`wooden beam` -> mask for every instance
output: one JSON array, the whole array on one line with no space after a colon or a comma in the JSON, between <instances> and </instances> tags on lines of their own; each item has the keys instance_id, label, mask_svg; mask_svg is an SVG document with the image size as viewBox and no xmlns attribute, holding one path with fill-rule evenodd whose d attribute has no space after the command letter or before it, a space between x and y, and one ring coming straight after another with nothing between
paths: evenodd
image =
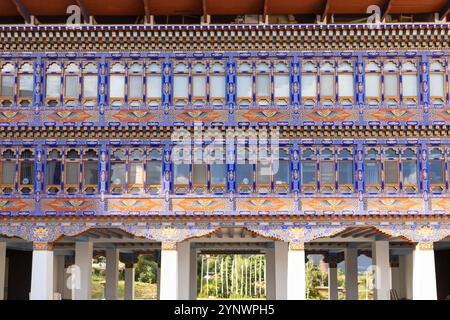
<instances>
[{"instance_id":1,"label":"wooden beam","mask_svg":"<svg viewBox=\"0 0 450 320\"><path fill-rule=\"evenodd\" d=\"M26 23L31 23L31 16L26 9L20 0L12 0L12 1L16 7L17 10L20 15L22 16Z\"/></svg>"},{"instance_id":2,"label":"wooden beam","mask_svg":"<svg viewBox=\"0 0 450 320\"><path fill-rule=\"evenodd\" d=\"M321 21L324 21L329 12L330 5L330 1L332 0L325 0L325 2L322 9L321 13L320 17L321 15Z\"/></svg>"},{"instance_id":3,"label":"wooden beam","mask_svg":"<svg viewBox=\"0 0 450 320\"><path fill-rule=\"evenodd\" d=\"M266 16L267 16L268 12L267 14L268 10L268 4L269 0L264 0L263 15Z\"/></svg>"},{"instance_id":4,"label":"wooden beam","mask_svg":"<svg viewBox=\"0 0 450 320\"><path fill-rule=\"evenodd\" d=\"M77 5L80 7L85 23L89 23L90 21L90 15L87 9L86 5L85 5L83 0L76 0Z\"/></svg>"},{"instance_id":5,"label":"wooden beam","mask_svg":"<svg viewBox=\"0 0 450 320\"><path fill-rule=\"evenodd\" d=\"M144 4L145 16L145 21L146 23L150 23L150 15L151 17L150 8L150 3L149 1L151 0L143 0Z\"/></svg>"},{"instance_id":6,"label":"wooden beam","mask_svg":"<svg viewBox=\"0 0 450 320\"><path fill-rule=\"evenodd\" d=\"M202 0L202 16L205 17L206 17L208 13L207 12L207 0Z\"/></svg>"},{"instance_id":7,"label":"wooden beam","mask_svg":"<svg viewBox=\"0 0 450 320\"><path fill-rule=\"evenodd\" d=\"M439 12L439 20L443 20L450 12L450 0L448 0L441 10Z\"/></svg>"},{"instance_id":8,"label":"wooden beam","mask_svg":"<svg viewBox=\"0 0 450 320\"><path fill-rule=\"evenodd\" d=\"M386 0L382 8L381 7L380 18L380 22L383 22L385 19L391 8L392 4L392 0Z\"/></svg>"}]
</instances>

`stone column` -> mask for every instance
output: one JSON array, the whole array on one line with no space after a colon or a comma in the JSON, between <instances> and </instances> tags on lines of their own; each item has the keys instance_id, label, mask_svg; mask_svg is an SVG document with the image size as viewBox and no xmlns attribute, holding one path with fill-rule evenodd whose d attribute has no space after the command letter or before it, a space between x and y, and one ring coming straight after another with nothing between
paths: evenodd
<instances>
[{"instance_id":1,"label":"stone column","mask_svg":"<svg viewBox=\"0 0 450 320\"><path fill-rule=\"evenodd\" d=\"M372 263L375 267L375 275L374 300L390 300L391 277L390 272L389 249L389 241L374 241L372 244Z\"/></svg>"},{"instance_id":2,"label":"stone column","mask_svg":"<svg viewBox=\"0 0 450 320\"><path fill-rule=\"evenodd\" d=\"M413 300L437 300L437 287L436 282L435 261L432 241L427 243L418 243L413 253Z\"/></svg>"},{"instance_id":3,"label":"stone column","mask_svg":"<svg viewBox=\"0 0 450 320\"><path fill-rule=\"evenodd\" d=\"M31 285L30 300L53 300L53 279L54 255L52 245L51 243L34 242L33 245L32 264L31 281Z\"/></svg>"},{"instance_id":4,"label":"stone column","mask_svg":"<svg viewBox=\"0 0 450 320\"><path fill-rule=\"evenodd\" d=\"M160 293L160 300L177 300L179 295L178 294L178 283L179 277L178 270L178 259L177 242L162 242L161 258Z\"/></svg>"},{"instance_id":5,"label":"stone column","mask_svg":"<svg viewBox=\"0 0 450 320\"><path fill-rule=\"evenodd\" d=\"M92 241L78 241L75 245L75 261L76 269L79 274L73 274L72 277L79 277L79 281L75 281L76 285L73 296L74 300L91 300L92 274L93 245Z\"/></svg>"},{"instance_id":6,"label":"stone column","mask_svg":"<svg viewBox=\"0 0 450 320\"><path fill-rule=\"evenodd\" d=\"M280 241L275 241L274 246L274 263L275 267L273 271L275 275L274 274L275 286L275 300L286 300L287 298L288 265L288 261L289 243Z\"/></svg>"},{"instance_id":7,"label":"stone column","mask_svg":"<svg viewBox=\"0 0 450 320\"><path fill-rule=\"evenodd\" d=\"M402 294L403 292L402 287L402 283L401 279L402 275L400 269L399 260L399 256L391 256L390 259L390 264L391 282L391 286L392 290L396 293L398 299L401 299L403 295Z\"/></svg>"},{"instance_id":8,"label":"stone column","mask_svg":"<svg viewBox=\"0 0 450 320\"><path fill-rule=\"evenodd\" d=\"M292 242L289 244L288 259L287 286L287 300L306 300L306 274L305 257L304 242Z\"/></svg>"},{"instance_id":9,"label":"stone column","mask_svg":"<svg viewBox=\"0 0 450 320\"><path fill-rule=\"evenodd\" d=\"M345 278L346 300L358 300L358 262L357 264L358 253L356 248L345 248Z\"/></svg>"},{"instance_id":10,"label":"stone column","mask_svg":"<svg viewBox=\"0 0 450 320\"><path fill-rule=\"evenodd\" d=\"M188 240L178 243L177 247L178 255L178 269L179 267L178 274L179 278L178 279L178 299L183 300L188 300L189 298L190 292L189 288L190 284L190 278L191 274L190 269L191 265L190 260L190 243Z\"/></svg>"},{"instance_id":11,"label":"stone column","mask_svg":"<svg viewBox=\"0 0 450 320\"><path fill-rule=\"evenodd\" d=\"M2 241L0 241L0 300L4 300L5 298L4 292L5 292L6 272L6 242Z\"/></svg>"},{"instance_id":12,"label":"stone column","mask_svg":"<svg viewBox=\"0 0 450 320\"><path fill-rule=\"evenodd\" d=\"M275 249L273 248L268 248L265 253L266 261L265 267L266 269L265 273L266 297L267 300L275 300L276 298L276 286L275 275L276 277L275 268Z\"/></svg>"},{"instance_id":13,"label":"stone column","mask_svg":"<svg viewBox=\"0 0 450 320\"><path fill-rule=\"evenodd\" d=\"M119 271L118 267L119 259L119 252L115 247L110 249L106 249L106 265L105 278L106 282L105 287L105 300L117 300L118 280Z\"/></svg>"},{"instance_id":14,"label":"stone column","mask_svg":"<svg viewBox=\"0 0 450 320\"><path fill-rule=\"evenodd\" d=\"M413 283L413 252L409 252L408 254L400 257L399 261L401 270L403 271L403 275L402 280L404 283L403 287L404 293L403 297L409 300L413 300L413 287L412 289Z\"/></svg>"},{"instance_id":15,"label":"stone column","mask_svg":"<svg viewBox=\"0 0 450 320\"><path fill-rule=\"evenodd\" d=\"M335 262L329 262L328 265L328 288L329 300L338 300L338 284L337 267L337 263Z\"/></svg>"},{"instance_id":16,"label":"stone column","mask_svg":"<svg viewBox=\"0 0 450 320\"><path fill-rule=\"evenodd\" d=\"M124 296L124 300L134 300L135 298L135 271L134 264L130 263L126 263L125 268L125 283Z\"/></svg>"},{"instance_id":17,"label":"stone column","mask_svg":"<svg viewBox=\"0 0 450 320\"><path fill-rule=\"evenodd\" d=\"M197 251L196 249L191 247L190 252L189 258L190 270L190 275L189 294L189 300L196 300L197 298Z\"/></svg>"}]
</instances>

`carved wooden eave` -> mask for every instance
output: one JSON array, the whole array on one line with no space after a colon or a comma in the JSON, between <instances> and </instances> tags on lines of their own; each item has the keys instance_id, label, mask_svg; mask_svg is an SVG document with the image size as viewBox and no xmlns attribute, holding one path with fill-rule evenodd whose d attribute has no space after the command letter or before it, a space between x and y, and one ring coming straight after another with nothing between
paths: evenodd
<instances>
[{"instance_id":1,"label":"carved wooden eave","mask_svg":"<svg viewBox=\"0 0 450 320\"><path fill-rule=\"evenodd\" d=\"M379 25L363 24L338 25L238 25L180 26L114 25L80 26L49 25L31 26L0 26L0 51L16 52L31 51L88 51L154 51L158 52L171 51L252 51L262 50L266 51L321 50L431 50L444 50L449 48L449 24L383 24Z\"/></svg>"},{"instance_id":2,"label":"carved wooden eave","mask_svg":"<svg viewBox=\"0 0 450 320\"><path fill-rule=\"evenodd\" d=\"M93 126L55 126L51 127L27 126L5 126L0 128L0 139L20 140L25 139L93 139L101 140L114 139L153 139L170 140L173 132L178 129L188 130L193 133L194 127L150 126L111 126L107 127ZM323 138L418 138L423 139L430 138L448 138L450 135L450 125L392 125L366 126L326 125L318 126L259 126L255 128L256 131L261 130L266 131L272 129L278 129L280 134L280 139ZM227 128L226 126L212 127L203 127L203 131L212 128L218 129L224 134Z\"/></svg>"}]
</instances>

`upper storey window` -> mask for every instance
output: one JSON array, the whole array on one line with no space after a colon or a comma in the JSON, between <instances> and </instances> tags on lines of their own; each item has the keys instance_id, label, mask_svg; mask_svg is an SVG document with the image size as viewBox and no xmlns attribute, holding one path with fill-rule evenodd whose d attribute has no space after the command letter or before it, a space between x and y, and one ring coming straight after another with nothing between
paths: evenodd
<instances>
[{"instance_id":1,"label":"upper storey window","mask_svg":"<svg viewBox=\"0 0 450 320\"><path fill-rule=\"evenodd\" d=\"M158 62L148 62L146 65L146 101L147 105L152 106L157 106L161 105L162 95L162 65Z\"/></svg>"},{"instance_id":2,"label":"upper storey window","mask_svg":"<svg viewBox=\"0 0 450 320\"><path fill-rule=\"evenodd\" d=\"M373 60L365 63L365 94L366 104L375 106L382 104L390 106L398 105L401 103L405 105L413 105L418 103L418 82L417 65L415 61L411 60L406 60L401 62L394 60L388 60L381 62Z\"/></svg>"},{"instance_id":3,"label":"upper storey window","mask_svg":"<svg viewBox=\"0 0 450 320\"><path fill-rule=\"evenodd\" d=\"M73 107L80 106L92 107L97 104L98 78L98 67L96 63L92 62L81 63L79 62L69 62L65 63L55 62L51 62L47 64L46 72L45 93L45 102L47 106L54 107L58 106Z\"/></svg>"},{"instance_id":4,"label":"upper storey window","mask_svg":"<svg viewBox=\"0 0 450 320\"><path fill-rule=\"evenodd\" d=\"M429 86L430 96L430 100L431 104L436 105L444 105L446 101L447 85L446 79L445 64L444 60L434 60L430 62L430 66L429 70L430 74Z\"/></svg>"},{"instance_id":5,"label":"upper storey window","mask_svg":"<svg viewBox=\"0 0 450 320\"><path fill-rule=\"evenodd\" d=\"M236 87L237 103L242 106L252 106L250 105L266 106L275 105L282 106L289 105L290 87L289 66L286 61L271 61L242 61L238 63L237 72Z\"/></svg>"},{"instance_id":6,"label":"upper storey window","mask_svg":"<svg viewBox=\"0 0 450 320\"><path fill-rule=\"evenodd\" d=\"M174 63L173 76L173 102L174 106L181 106L190 105L199 107L208 105L217 106L222 106L225 101L226 88L225 67L222 61L194 61L190 62L184 61Z\"/></svg>"},{"instance_id":7,"label":"upper storey window","mask_svg":"<svg viewBox=\"0 0 450 320\"><path fill-rule=\"evenodd\" d=\"M302 101L304 105L309 106L319 105L330 106L337 104L346 106L354 103L354 69L352 61L342 61L336 62L332 60L325 60L319 63L313 60L305 60L302 64L301 89Z\"/></svg>"},{"instance_id":8,"label":"upper storey window","mask_svg":"<svg viewBox=\"0 0 450 320\"><path fill-rule=\"evenodd\" d=\"M33 92L33 65L28 62L20 63L16 64L15 62L7 62L0 65L0 102L1 106L8 107L15 105L24 106L22 107L30 106L32 102Z\"/></svg>"},{"instance_id":9,"label":"upper storey window","mask_svg":"<svg viewBox=\"0 0 450 320\"><path fill-rule=\"evenodd\" d=\"M31 194L34 189L34 150L27 148L5 148L0 150L0 194L11 194L17 191L22 194Z\"/></svg>"},{"instance_id":10,"label":"upper storey window","mask_svg":"<svg viewBox=\"0 0 450 320\"><path fill-rule=\"evenodd\" d=\"M366 192L373 193L383 192L390 193L397 193L401 191L409 193L414 193L418 191L418 161L416 148L409 147L407 148L399 148L386 147L384 148L370 148L366 149L364 165L364 179Z\"/></svg>"},{"instance_id":11,"label":"upper storey window","mask_svg":"<svg viewBox=\"0 0 450 320\"><path fill-rule=\"evenodd\" d=\"M446 188L448 191L448 184L445 183L448 179L450 182L450 165L448 153L448 149L441 147L434 147L429 150L429 172L428 176L430 187L430 191L434 193L440 193L445 192Z\"/></svg>"}]
</instances>

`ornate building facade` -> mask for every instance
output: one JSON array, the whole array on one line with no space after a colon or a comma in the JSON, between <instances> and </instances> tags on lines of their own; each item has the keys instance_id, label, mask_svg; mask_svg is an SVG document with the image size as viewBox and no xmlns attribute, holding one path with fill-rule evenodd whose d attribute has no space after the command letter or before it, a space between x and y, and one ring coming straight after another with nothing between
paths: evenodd
<instances>
[{"instance_id":1,"label":"ornate building facade","mask_svg":"<svg viewBox=\"0 0 450 320\"><path fill-rule=\"evenodd\" d=\"M271 299L305 299L305 259L309 253L323 253L330 270L330 297L336 297L336 262L345 261L347 299L358 299L357 260L359 254L371 256L375 269L375 299L390 299L393 291L403 299L435 299L450 294L449 284L439 282L439 272L449 260L450 158L450 80L449 25L444 21L449 7L432 0L420 10L439 13L440 20L426 23L334 24L295 24L109 25L0 25L0 297L14 298L15 251L30 252L30 299L52 299L55 291L67 299L89 299L92 256L106 251L107 266L106 299L117 299L117 261L126 262L126 298L133 298L133 264L139 254L153 252L160 265L160 299L196 299L196 254L207 252L258 252L266 254L267 297ZM181 130L184 135L205 137L202 147L212 143L209 134L226 136L229 129L239 130L238 137L251 131L261 135L277 132L276 171L273 158L241 163L234 142L218 148L227 160L221 162L213 151L210 162L195 162L196 151L186 155L191 163L174 162L174 133ZM64 286L71 265L77 266L76 288L71 293ZM243 160L251 158L251 141L243 141ZM339 6L327 7L322 11L322 18L342 11ZM388 11L402 14L400 1L392 0ZM86 18L91 1L78 1ZM23 0L19 10L26 19L28 1ZM208 1L208 15L220 10ZM262 1L271 4L265 15L276 8L274 1ZM270 154L273 143L269 138L266 151ZM193 141L187 150L195 150Z\"/></svg>"}]
</instances>

